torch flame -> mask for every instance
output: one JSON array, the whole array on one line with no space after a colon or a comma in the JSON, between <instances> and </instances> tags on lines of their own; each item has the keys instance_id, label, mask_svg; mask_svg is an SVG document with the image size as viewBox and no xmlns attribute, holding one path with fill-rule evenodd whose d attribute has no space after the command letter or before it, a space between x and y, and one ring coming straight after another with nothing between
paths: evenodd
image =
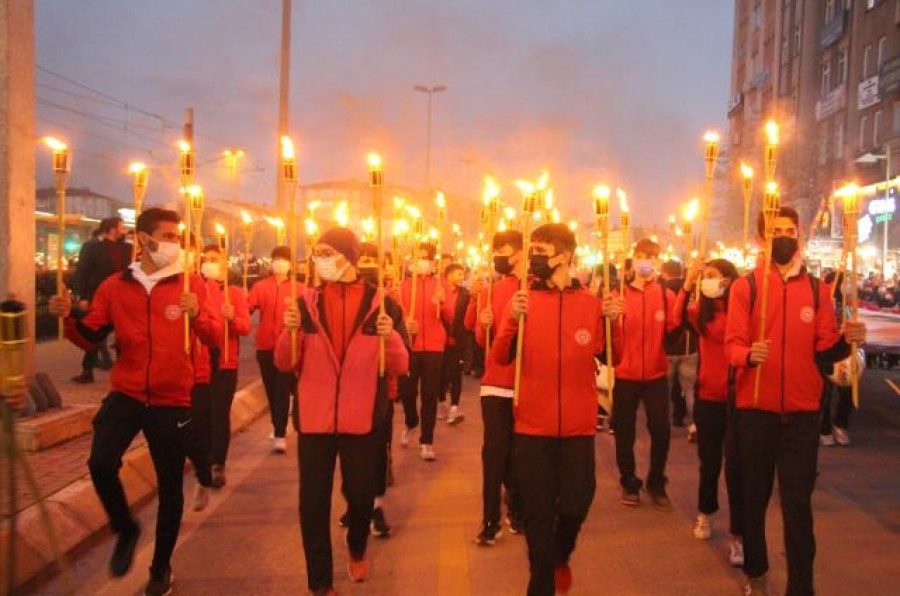
<instances>
[{"instance_id":1,"label":"torch flame","mask_svg":"<svg viewBox=\"0 0 900 596\"><path fill-rule=\"evenodd\" d=\"M716 144L720 141L720 136L717 132L713 131L708 131L704 134L703 139L707 144Z\"/></svg>"},{"instance_id":2,"label":"torch flame","mask_svg":"<svg viewBox=\"0 0 900 596\"><path fill-rule=\"evenodd\" d=\"M147 165L141 162L133 162L129 164L128 170L130 174L138 174L147 170Z\"/></svg>"},{"instance_id":3,"label":"torch flame","mask_svg":"<svg viewBox=\"0 0 900 596\"><path fill-rule=\"evenodd\" d=\"M403 209L403 208L405 204L405 199L399 196L394 196L393 199L393 204L394 208L398 210Z\"/></svg>"},{"instance_id":4,"label":"torch flame","mask_svg":"<svg viewBox=\"0 0 900 596\"><path fill-rule=\"evenodd\" d=\"M444 209L446 206L446 202L444 193L438 190L435 196L436 205L440 209Z\"/></svg>"},{"instance_id":5,"label":"torch flame","mask_svg":"<svg viewBox=\"0 0 900 596\"><path fill-rule=\"evenodd\" d=\"M45 145L55 152L62 152L67 150L67 145L54 137L49 137L49 136L42 139Z\"/></svg>"},{"instance_id":6,"label":"torch flame","mask_svg":"<svg viewBox=\"0 0 900 596\"><path fill-rule=\"evenodd\" d=\"M766 193L770 194L774 194L778 193L778 183L774 181L770 181L766 183L765 189Z\"/></svg>"},{"instance_id":7,"label":"torch flame","mask_svg":"<svg viewBox=\"0 0 900 596\"><path fill-rule=\"evenodd\" d=\"M428 234L430 238L435 240L439 238L439 233L437 229L433 227L429 227Z\"/></svg>"},{"instance_id":8,"label":"torch flame","mask_svg":"<svg viewBox=\"0 0 900 596\"><path fill-rule=\"evenodd\" d=\"M545 196L545 209L549 210L553 208L554 202L554 194L553 189L547 189Z\"/></svg>"},{"instance_id":9,"label":"torch flame","mask_svg":"<svg viewBox=\"0 0 900 596\"><path fill-rule=\"evenodd\" d=\"M530 182L523 180L516 180L515 184L524 195L528 195L533 194L535 190L535 186Z\"/></svg>"},{"instance_id":10,"label":"torch flame","mask_svg":"<svg viewBox=\"0 0 900 596\"><path fill-rule=\"evenodd\" d=\"M341 201L335 209L334 216L335 220L339 225L343 227L347 226L349 219L349 214L348 205L346 201Z\"/></svg>"},{"instance_id":11,"label":"torch flame","mask_svg":"<svg viewBox=\"0 0 900 596\"><path fill-rule=\"evenodd\" d=\"M559 210L556 208L554 208L551 214L551 219L553 223L560 223L561 219Z\"/></svg>"},{"instance_id":12,"label":"torch flame","mask_svg":"<svg viewBox=\"0 0 900 596\"><path fill-rule=\"evenodd\" d=\"M315 211L322 205L322 201L312 201L308 203L307 208L310 214L314 215Z\"/></svg>"},{"instance_id":13,"label":"torch flame","mask_svg":"<svg viewBox=\"0 0 900 596\"><path fill-rule=\"evenodd\" d=\"M507 224L506 220L507 219L501 218L498 223L498 224L497 228L499 232L503 232L507 231Z\"/></svg>"},{"instance_id":14,"label":"torch flame","mask_svg":"<svg viewBox=\"0 0 900 596\"><path fill-rule=\"evenodd\" d=\"M571 232L576 232L578 228L578 222L574 220L573 220L568 223L568 226Z\"/></svg>"},{"instance_id":15,"label":"torch flame","mask_svg":"<svg viewBox=\"0 0 900 596\"><path fill-rule=\"evenodd\" d=\"M281 138L282 158L285 160L290 160L295 158L295 150L293 142L288 136L282 136Z\"/></svg>"},{"instance_id":16,"label":"torch flame","mask_svg":"<svg viewBox=\"0 0 900 596\"><path fill-rule=\"evenodd\" d=\"M307 236L315 236L318 231L318 227L315 221L311 218L307 218L304 222L305 226L305 229Z\"/></svg>"},{"instance_id":17,"label":"torch flame","mask_svg":"<svg viewBox=\"0 0 900 596\"><path fill-rule=\"evenodd\" d=\"M549 173L545 169L541 174L541 175L537 183L537 190L546 190L549 180Z\"/></svg>"},{"instance_id":18,"label":"torch flame","mask_svg":"<svg viewBox=\"0 0 900 596\"><path fill-rule=\"evenodd\" d=\"M283 220L281 218L268 216L264 216L265 221L272 226L277 229L282 229L285 225Z\"/></svg>"},{"instance_id":19,"label":"torch flame","mask_svg":"<svg viewBox=\"0 0 900 596\"><path fill-rule=\"evenodd\" d=\"M745 179L749 179L753 177L754 173L753 169L747 164L742 162L741 165L741 169L742 175Z\"/></svg>"},{"instance_id":20,"label":"torch flame","mask_svg":"<svg viewBox=\"0 0 900 596\"><path fill-rule=\"evenodd\" d=\"M220 236L224 236L228 233L227 232L225 228L221 223L217 222L215 222L214 226L216 234Z\"/></svg>"},{"instance_id":21,"label":"torch flame","mask_svg":"<svg viewBox=\"0 0 900 596\"><path fill-rule=\"evenodd\" d=\"M242 220L245 225L249 225L253 223L253 219L251 215L246 211L243 209L241 209L241 216Z\"/></svg>"},{"instance_id":22,"label":"torch flame","mask_svg":"<svg viewBox=\"0 0 900 596\"><path fill-rule=\"evenodd\" d=\"M393 230L393 236L406 236L409 232L409 226L408 222L404 219L400 219L395 222Z\"/></svg>"},{"instance_id":23,"label":"torch flame","mask_svg":"<svg viewBox=\"0 0 900 596\"><path fill-rule=\"evenodd\" d=\"M695 219L699 211L699 200L693 197L684 210L683 216L686 221L691 222Z\"/></svg>"},{"instance_id":24,"label":"torch flame","mask_svg":"<svg viewBox=\"0 0 900 596\"><path fill-rule=\"evenodd\" d=\"M418 208L412 205L405 205L405 209L410 216L414 219L419 219L422 217L421 213Z\"/></svg>"},{"instance_id":25,"label":"torch flame","mask_svg":"<svg viewBox=\"0 0 900 596\"><path fill-rule=\"evenodd\" d=\"M500 187L492 177L486 176L484 180L483 203L485 206L489 206L493 200L499 196L500 192Z\"/></svg>"},{"instance_id":26,"label":"torch flame","mask_svg":"<svg viewBox=\"0 0 900 596\"><path fill-rule=\"evenodd\" d=\"M178 141L177 145L181 153L189 153L191 150L191 146L189 142L183 139Z\"/></svg>"},{"instance_id":27,"label":"torch flame","mask_svg":"<svg viewBox=\"0 0 900 596\"><path fill-rule=\"evenodd\" d=\"M859 187L854 181L848 184L835 191L834 195L839 198L842 198L859 194Z\"/></svg>"},{"instance_id":28,"label":"torch flame","mask_svg":"<svg viewBox=\"0 0 900 596\"><path fill-rule=\"evenodd\" d=\"M510 207L506 207L504 210L504 218L511 221L516 219L516 211L514 208Z\"/></svg>"},{"instance_id":29,"label":"torch flame","mask_svg":"<svg viewBox=\"0 0 900 596\"><path fill-rule=\"evenodd\" d=\"M368 167L370 171L380 171L382 168L382 159L377 153L371 152L367 156Z\"/></svg>"},{"instance_id":30,"label":"torch flame","mask_svg":"<svg viewBox=\"0 0 900 596\"><path fill-rule=\"evenodd\" d=\"M596 185L593 190L593 194L594 198L608 201L610 197L611 193L609 186L603 185Z\"/></svg>"},{"instance_id":31,"label":"torch flame","mask_svg":"<svg viewBox=\"0 0 900 596\"><path fill-rule=\"evenodd\" d=\"M629 208L627 200L627 194L622 188L616 188L616 194L619 200L619 204L621 212L625 213L629 213Z\"/></svg>"},{"instance_id":32,"label":"torch flame","mask_svg":"<svg viewBox=\"0 0 900 596\"><path fill-rule=\"evenodd\" d=\"M765 125L765 130L768 142L771 145L777 145L779 142L779 128L777 122L773 120L769 120Z\"/></svg>"}]
</instances>

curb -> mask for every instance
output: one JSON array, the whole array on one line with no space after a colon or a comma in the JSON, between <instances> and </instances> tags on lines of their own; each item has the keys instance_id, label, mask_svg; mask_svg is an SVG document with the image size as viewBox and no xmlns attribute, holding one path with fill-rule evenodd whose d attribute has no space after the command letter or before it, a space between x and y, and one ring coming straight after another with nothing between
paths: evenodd
<instances>
[{"instance_id":1,"label":"curb","mask_svg":"<svg viewBox=\"0 0 900 596\"><path fill-rule=\"evenodd\" d=\"M62 554L69 553L108 527L108 520L89 477L85 476L43 500L51 523L55 530ZM39 505L35 503L17 515L15 587L21 586L55 563L51 555L50 541L44 528ZM156 478L149 450L145 444L127 452L119 475L132 508L151 499L156 492ZM236 392L231 412L231 435L236 435L259 418L269 409L261 380L257 379ZM5 523L0 530L0 544L7 545L9 538L9 527ZM6 585L6 564L0 570L0 585Z\"/></svg>"}]
</instances>

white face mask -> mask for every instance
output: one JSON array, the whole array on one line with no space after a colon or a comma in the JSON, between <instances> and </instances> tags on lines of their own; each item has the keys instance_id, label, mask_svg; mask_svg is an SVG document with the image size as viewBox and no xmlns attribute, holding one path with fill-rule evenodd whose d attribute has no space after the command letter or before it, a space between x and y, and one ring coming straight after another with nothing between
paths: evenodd
<instances>
[{"instance_id":1,"label":"white face mask","mask_svg":"<svg viewBox=\"0 0 900 596\"><path fill-rule=\"evenodd\" d=\"M326 282L334 282L339 280L344 274L349 266L349 262L345 266L338 269L337 262L340 257L337 255L329 257L314 257L316 271L321 279Z\"/></svg>"},{"instance_id":2,"label":"white face mask","mask_svg":"<svg viewBox=\"0 0 900 596\"><path fill-rule=\"evenodd\" d=\"M206 262L201 265L201 273L204 278L209 279L215 280L219 280L221 275L221 270L219 262Z\"/></svg>"},{"instance_id":3,"label":"white face mask","mask_svg":"<svg viewBox=\"0 0 900 596\"><path fill-rule=\"evenodd\" d=\"M280 275L285 275L289 272L290 268L290 262L284 259L276 259L272 261L272 270L275 274Z\"/></svg>"},{"instance_id":4,"label":"white face mask","mask_svg":"<svg viewBox=\"0 0 900 596\"><path fill-rule=\"evenodd\" d=\"M721 278L710 278L701 280L701 291L703 295L710 299L716 299L721 297L724 293L725 289L721 284Z\"/></svg>"},{"instance_id":5,"label":"white face mask","mask_svg":"<svg viewBox=\"0 0 900 596\"><path fill-rule=\"evenodd\" d=\"M162 269L170 266L177 262L181 254L181 248L180 243L174 242L166 242L158 241L156 251L148 251L150 257L156 267Z\"/></svg>"},{"instance_id":6,"label":"white face mask","mask_svg":"<svg viewBox=\"0 0 900 596\"><path fill-rule=\"evenodd\" d=\"M638 276L645 278L649 278L654 274L655 270L653 261L648 259L643 260L633 260L633 266L635 271Z\"/></svg>"},{"instance_id":7,"label":"white face mask","mask_svg":"<svg viewBox=\"0 0 900 596\"><path fill-rule=\"evenodd\" d=\"M431 261L424 259L419 259L416 263L416 270L419 275L427 275L431 273Z\"/></svg>"}]
</instances>

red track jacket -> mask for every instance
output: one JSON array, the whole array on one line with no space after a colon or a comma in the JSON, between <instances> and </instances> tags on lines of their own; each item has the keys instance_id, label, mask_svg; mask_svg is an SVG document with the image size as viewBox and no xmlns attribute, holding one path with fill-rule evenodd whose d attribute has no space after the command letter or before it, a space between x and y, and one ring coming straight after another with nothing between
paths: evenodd
<instances>
[{"instance_id":1,"label":"red track jacket","mask_svg":"<svg viewBox=\"0 0 900 596\"><path fill-rule=\"evenodd\" d=\"M625 314L614 327L621 327L624 345L621 357L615 371L616 378L631 381L651 381L667 376L668 362L664 346L665 335L677 329L681 322L681 315L677 308L677 296L655 279L646 283L642 291L629 284L625 290Z\"/></svg>"},{"instance_id":2,"label":"red track jacket","mask_svg":"<svg viewBox=\"0 0 900 596\"><path fill-rule=\"evenodd\" d=\"M506 314L508 305L514 294L519 290L520 282L517 277L511 275L504 277L493 285L491 300L491 307L494 318L494 323L491 328L492 343L494 342ZM512 389L514 385L515 368L514 364L503 365L493 358L487 356L485 364L485 370L481 380L482 386L489 386ZM478 345L486 348L487 330L480 322L480 312L485 308L487 301L487 289L481 293L476 311L477 320L475 326L476 333L475 337Z\"/></svg>"},{"instance_id":3,"label":"red track jacket","mask_svg":"<svg viewBox=\"0 0 900 596\"><path fill-rule=\"evenodd\" d=\"M256 350L274 350L276 341L283 328L283 316L286 306L285 300L290 298L290 277L279 284L273 275L259 281L251 288L248 303L250 314L255 310L260 310L259 323L255 336ZM298 282L294 282L297 286L297 297L304 293L304 285Z\"/></svg>"},{"instance_id":4,"label":"red track jacket","mask_svg":"<svg viewBox=\"0 0 900 596\"><path fill-rule=\"evenodd\" d=\"M426 276L417 276L416 302L414 318L419 323L419 332L411 338L413 352L443 352L446 344L446 331L443 324L442 317L447 307L447 303L441 304L441 316L438 316L437 308L433 302L432 298L440 281L434 274ZM412 276L403 281L401 288L401 304L406 317L409 319L412 283Z\"/></svg>"}]
</instances>

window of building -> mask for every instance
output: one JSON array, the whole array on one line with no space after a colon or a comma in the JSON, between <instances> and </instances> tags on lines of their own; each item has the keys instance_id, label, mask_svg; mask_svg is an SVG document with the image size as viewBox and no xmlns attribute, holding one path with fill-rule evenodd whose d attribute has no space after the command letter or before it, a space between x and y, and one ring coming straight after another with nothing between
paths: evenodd
<instances>
[{"instance_id":1,"label":"window of building","mask_svg":"<svg viewBox=\"0 0 900 596\"><path fill-rule=\"evenodd\" d=\"M886 36L881 36L878 42L877 59L876 74L883 64L886 59L887 40Z\"/></svg>"},{"instance_id":2,"label":"window of building","mask_svg":"<svg viewBox=\"0 0 900 596\"><path fill-rule=\"evenodd\" d=\"M753 31L757 30L761 27L762 21L762 4L758 1L753 8L751 20L751 28Z\"/></svg>"},{"instance_id":3,"label":"window of building","mask_svg":"<svg viewBox=\"0 0 900 596\"><path fill-rule=\"evenodd\" d=\"M881 123L882 111L880 110L875 112L873 120L872 145L876 147L880 145L880 127Z\"/></svg>"},{"instance_id":4,"label":"window of building","mask_svg":"<svg viewBox=\"0 0 900 596\"><path fill-rule=\"evenodd\" d=\"M802 37L800 25L795 25L793 29L793 56L799 56L801 49L801 41ZM900 2L900 0L897 1Z\"/></svg>"},{"instance_id":5,"label":"window of building","mask_svg":"<svg viewBox=\"0 0 900 596\"><path fill-rule=\"evenodd\" d=\"M867 142L866 132L868 121L868 116L861 116L859 123L858 148L859 153L863 151L868 147Z\"/></svg>"},{"instance_id":6,"label":"window of building","mask_svg":"<svg viewBox=\"0 0 900 596\"><path fill-rule=\"evenodd\" d=\"M828 23L834 19L835 13L835 0L827 0L825 5L825 9L824 16L825 23Z\"/></svg>"},{"instance_id":7,"label":"window of building","mask_svg":"<svg viewBox=\"0 0 900 596\"><path fill-rule=\"evenodd\" d=\"M834 152L835 158L843 158L844 152L844 121L840 121L836 123L834 141Z\"/></svg>"},{"instance_id":8,"label":"window of building","mask_svg":"<svg viewBox=\"0 0 900 596\"><path fill-rule=\"evenodd\" d=\"M875 7L876 0L866 0L866 10L870 10Z\"/></svg>"},{"instance_id":9,"label":"window of building","mask_svg":"<svg viewBox=\"0 0 900 596\"><path fill-rule=\"evenodd\" d=\"M781 54L781 64L783 65L787 64L790 58L790 50L789 37L785 35L782 37Z\"/></svg>"},{"instance_id":10,"label":"window of building","mask_svg":"<svg viewBox=\"0 0 900 596\"><path fill-rule=\"evenodd\" d=\"M818 165L822 166L826 164L828 160L829 154L829 140L827 135L823 135L819 138L818 147Z\"/></svg>"},{"instance_id":11,"label":"window of building","mask_svg":"<svg viewBox=\"0 0 900 596\"><path fill-rule=\"evenodd\" d=\"M847 57L848 55L847 50L842 50L838 53L837 64L837 68L836 77L838 86L844 85L847 80L847 72L848 62Z\"/></svg>"},{"instance_id":12,"label":"window of building","mask_svg":"<svg viewBox=\"0 0 900 596\"><path fill-rule=\"evenodd\" d=\"M863 55L862 74L862 78L865 79L869 78L869 72L872 59L872 45L866 45L864 49Z\"/></svg>"},{"instance_id":13,"label":"window of building","mask_svg":"<svg viewBox=\"0 0 900 596\"><path fill-rule=\"evenodd\" d=\"M827 94L831 89L831 61L825 61L822 66L822 73L820 94L823 96Z\"/></svg>"}]
</instances>

